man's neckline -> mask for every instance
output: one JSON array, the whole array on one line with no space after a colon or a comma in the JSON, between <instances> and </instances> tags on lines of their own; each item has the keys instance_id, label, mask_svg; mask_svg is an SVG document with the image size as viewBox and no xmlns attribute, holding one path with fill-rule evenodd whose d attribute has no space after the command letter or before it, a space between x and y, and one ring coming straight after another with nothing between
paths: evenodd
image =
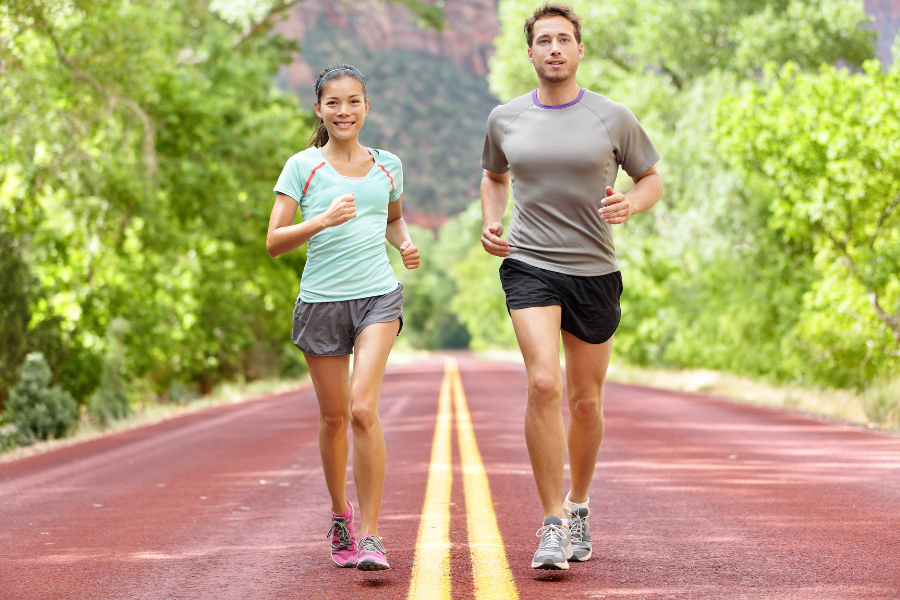
<instances>
[{"instance_id":1,"label":"man's neckline","mask_svg":"<svg viewBox=\"0 0 900 600\"><path fill-rule=\"evenodd\" d=\"M532 91L532 99L534 104L538 107L543 109L556 110L568 108L578 103L583 97L585 93L585 89L581 87L578 96L573 100L565 104L557 105L546 105L539 102L537 95L537 90Z\"/></svg>"}]
</instances>

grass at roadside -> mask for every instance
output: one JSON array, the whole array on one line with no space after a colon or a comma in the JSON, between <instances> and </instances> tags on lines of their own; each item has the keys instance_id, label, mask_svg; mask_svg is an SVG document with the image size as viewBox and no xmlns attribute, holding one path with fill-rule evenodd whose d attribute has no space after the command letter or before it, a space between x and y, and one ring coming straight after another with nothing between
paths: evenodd
<instances>
[{"instance_id":1,"label":"grass at roadside","mask_svg":"<svg viewBox=\"0 0 900 600\"><path fill-rule=\"evenodd\" d=\"M208 396L202 397L183 404L173 403L140 402L135 406L132 414L127 418L113 421L107 428L99 428L84 414L79 421L74 434L64 439L37 442L27 446L18 447L0 455L0 463L6 463L106 436L157 423L214 406L252 401L263 396L285 392L295 389L310 382L307 375L297 379L267 379L246 383L232 383L220 385Z\"/></svg>"},{"instance_id":2,"label":"grass at roadside","mask_svg":"<svg viewBox=\"0 0 900 600\"><path fill-rule=\"evenodd\" d=\"M900 377L875 383L863 391L845 389L829 390L804 388L798 385L774 385L750 378L709 370L670 370L645 368L613 363L609 369L607 379L613 382L638 384L665 389L709 394L743 402L798 411L848 422L858 425L900 433ZM521 355L516 351L485 351L477 354L486 358L522 362Z\"/></svg>"},{"instance_id":3,"label":"grass at roadside","mask_svg":"<svg viewBox=\"0 0 900 600\"><path fill-rule=\"evenodd\" d=\"M875 383L864 391L809 389L794 385L777 386L756 380L715 371L649 369L613 363L609 368L608 381L631 383L666 389L709 394L739 401L804 412L869 427L900 433L900 378ZM83 416L74 435L64 439L41 442L0 453L0 464L152 424L217 405L245 402L267 395L285 392L309 383L308 375L298 379L280 380L260 380L250 383L225 384L216 388L212 394L184 404L166 403L138 403L130 417L113 423L105 429L97 428L88 418ZM391 353L389 364L398 365L426 358L432 353L417 351L400 351ZM519 351L486 351L473 353L483 358L523 363Z\"/></svg>"}]
</instances>

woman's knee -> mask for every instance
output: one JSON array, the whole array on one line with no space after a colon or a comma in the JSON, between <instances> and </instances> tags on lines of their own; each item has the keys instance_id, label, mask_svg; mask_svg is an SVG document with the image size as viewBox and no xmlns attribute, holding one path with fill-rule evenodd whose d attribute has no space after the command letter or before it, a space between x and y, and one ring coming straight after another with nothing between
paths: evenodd
<instances>
[{"instance_id":1,"label":"woman's knee","mask_svg":"<svg viewBox=\"0 0 900 600\"><path fill-rule=\"evenodd\" d=\"M320 421L321 427L326 434L330 436L336 436L345 432L350 421L350 416L347 411L336 411L320 414Z\"/></svg>"},{"instance_id":2,"label":"woman's knee","mask_svg":"<svg viewBox=\"0 0 900 600\"><path fill-rule=\"evenodd\" d=\"M367 403L358 403L353 406L350 411L351 423L354 429L367 431L373 428L378 423L378 413L376 405Z\"/></svg>"}]
</instances>

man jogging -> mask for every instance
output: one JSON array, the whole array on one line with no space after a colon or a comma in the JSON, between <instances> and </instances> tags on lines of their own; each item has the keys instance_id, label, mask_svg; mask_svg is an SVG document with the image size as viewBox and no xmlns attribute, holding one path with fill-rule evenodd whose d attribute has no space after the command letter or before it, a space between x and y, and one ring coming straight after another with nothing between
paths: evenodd
<instances>
[{"instance_id":1,"label":"man jogging","mask_svg":"<svg viewBox=\"0 0 900 600\"><path fill-rule=\"evenodd\" d=\"M481 165L485 168L481 189L484 225L482 244L488 253L505 258L499 273L527 373L526 442L544 515L540 544L531 566L538 569L568 569L569 563L591 558L588 493L603 433L603 387L612 347L612 337L619 323L622 282L615 255L611 227L653 206L662 195L663 183L654 166L660 157L629 108L577 86L576 70L583 53L580 17L567 5L551 2L538 7L524 25L529 58L538 74L539 88L491 111ZM563 385L559 361L559 337L563 340L566 363L566 388L570 419L567 433L561 413ZM500 222L507 206L510 180L514 191L514 210L508 240L501 239L503 228ZM620 165L636 184L628 194L615 193L613 188ZM563 499L563 473L567 446L570 460L571 488Z\"/></svg>"}]
</instances>

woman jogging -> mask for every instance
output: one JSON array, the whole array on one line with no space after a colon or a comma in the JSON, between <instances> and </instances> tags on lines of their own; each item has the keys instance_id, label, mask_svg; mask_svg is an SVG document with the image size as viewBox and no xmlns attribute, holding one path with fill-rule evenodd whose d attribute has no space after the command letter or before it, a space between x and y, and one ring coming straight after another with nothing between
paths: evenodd
<instances>
[{"instance_id":1,"label":"woman jogging","mask_svg":"<svg viewBox=\"0 0 900 600\"><path fill-rule=\"evenodd\" d=\"M357 139L369 109L365 79L358 69L341 63L324 69L317 79L315 111L321 121L307 149L289 158L274 189L277 196L270 218L266 246L272 257L290 252L309 241L299 296L294 309L292 340L306 358L320 409L319 444L326 482L331 499L331 554L337 566L379 571L390 567L377 532L385 473L385 442L378 414L380 389L389 352L402 326L402 287L392 271L384 244L385 239L400 251L405 268L414 270L419 264L419 253L401 216L402 172L400 160L390 152L362 147ZM344 491L349 448L348 424L353 436L353 472L361 516L359 540L353 531L353 508ZM292 224L299 204L303 222ZM353 371L349 378L350 354L355 352Z\"/></svg>"}]
</instances>

